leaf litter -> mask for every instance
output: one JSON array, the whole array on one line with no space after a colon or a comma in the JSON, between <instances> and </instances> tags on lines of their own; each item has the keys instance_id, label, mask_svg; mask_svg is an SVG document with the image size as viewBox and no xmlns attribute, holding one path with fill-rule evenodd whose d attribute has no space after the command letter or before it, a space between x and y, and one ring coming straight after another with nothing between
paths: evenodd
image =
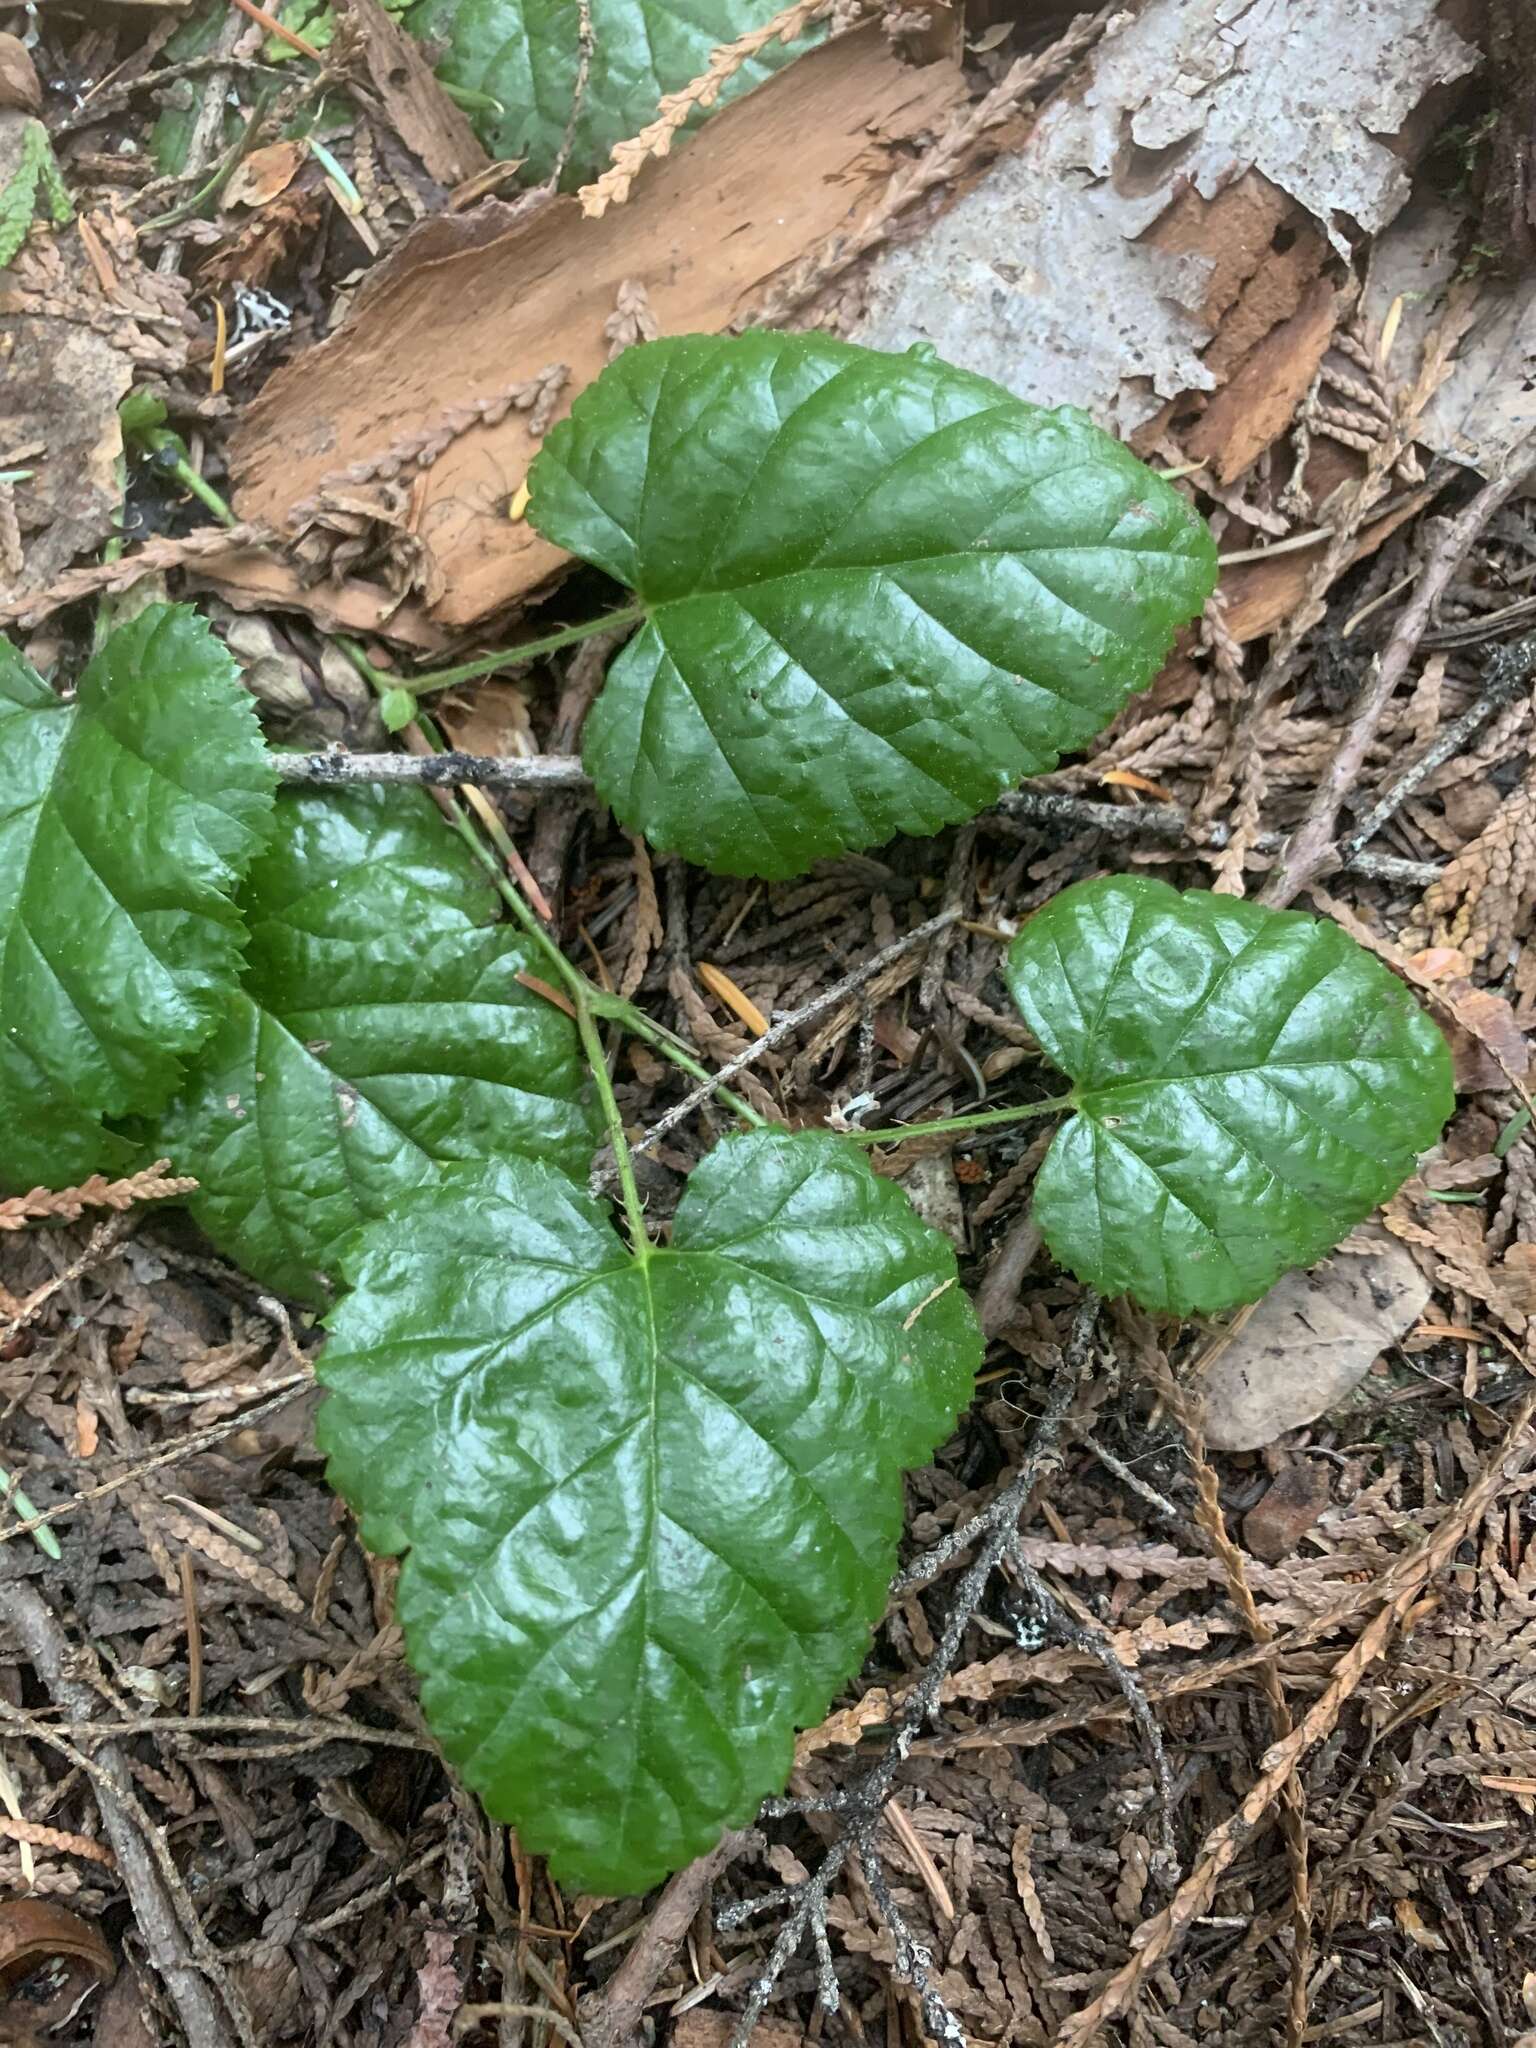
<instances>
[{"instance_id":1,"label":"leaf litter","mask_svg":"<svg viewBox=\"0 0 1536 2048\"><path fill-rule=\"evenodd\" d=\"M1098 2012L1138 2044L1283 2038L1293 1993L1294 1879L1272 1830L1222 1837L1278 1738L1254 1689L1264 1671L1332 1733L1297 1752L1313 1916L1307 2024L1386 2038L1516 2039L1529 2024L1532 1524L1528 1368L1536 1182L1525 1096L1531 1023L1530 675L1406 790L1402 774L1487 695L1490 654L1523 634L1536 534L1518 496L1475 539L1365 751L1342 826L1397 798L1360 860L1305 893L1433 1001L1457 1054L1458 1116L1382 1218L1404 1264L1397 1313L1342 1321L1364 1371L1348 1408L1314 1384L1316 1317L1266 1335L1281 1289L1236 1329L1106 1310L1012 1563L1136 1673L1164 1732L1187 1888L1159 1869L1155 1776L1120 1691L1080 1636L1038 1641L1002 1578L978 1610L901 1774L873 1885L853 1862L826 1911L843 2012L814 2022L833 2038L921 2032L898 1927L928 1951L931 1984L974 2041L1080 2039ZM203 1960L220 2041L514 2039L546 2043L630 2012L685 2043L726 2041L772 1942L773 1913L732 1926L650 1905L569 1895L444 1772L422 1731L394 1620L394 1568L360 1549L313 1452L313 1325L235 1272L164 1201L176 1184L51 1176L0 1236L6 1519L56 1532L60 1559L15 1533L0 1549L5 1754L0 1901L64 1906L135 1965L71 2010L54 1978L6 1978L5 2024L60 2013L53 2040L176 2038L180 1956ZM877 23L851 30L715 116L604 217L508 188L459 212L382 93L322 132L362 203L353 217L311 159L262 207L229 194L153 233L144 225L282 136L300 65L278 73L267 129L241 135L273 66L260 28L178 60L152 7L93 24L40 9L44 115L86 232L40 219L0 283L16 363L43 366L42 395L0 457L26 567L4 594L45 600L115 529L118 398L146 380L173 394L204 476L234 480L249 539L328 498L309 552L269 551L226 580L197 507L145 469L130 477L127 555L175 577L201 564L247 607L231 648L300 743L382 744L328 631L395 624L403 651L505 618L561 565L510 512L539 437L504 393L563 363L562 408L626 338L722 328L748 310L853 332L887 288L833 250L916 228L902 261L940 260L944 202L1000 149L999 176L1026 174L1033 48L1019 31L976 52L968 89L951 66L912 70ZM1506 303L1527 287L1467 263L1406 302L1328 253L1345 213L1379 246L1385 208L1254 149L1257 170L1187 194L1145 239L1166 271L1186 258L1187 354L1157 363L1143 450L1191 475L1226 557L1221 601L1105 736L965 833L832 859L798 882L724 882L638 857L581 790L497 796L513 834L554 848L564 931L718 1062L805 1010L741 1082L802 1123L914 1121L964 1108L1036 1058L999 973L1017 925L1071 881L1126 871L1257 895L1282 835L1299 823L1463 485L1424 465L1438 449L1487 465L1522 427ZM931 1553L1022 1470L1079 1294L1031 1235L1032 1138L1011 1130L901 1145L881 1172L943 1169L967 1286L1003 1271L978 1399L932 1466L908 1479L908 1556ZM831 1799L930 1667L960 1564L950 1560L894 1596L861 1680L799 1747L795 1793ZM1213 1386L1246 1344L1321 1398L1213 1459L1237 1570L1202 1521L1183 1421L1158 1388ZM521 674L461 742L522 757L571 747L581 680L558 661ZM815 1811L752 1831L708 1882L718 1909L813 1873L829 1822ZM1359 129L1406 128L1393 166L1363 144L1353 162L1400 196L1406 162L1433 203L1456 175L1412 126L1430 47L1395 39L1396 98ZM217 113L182 185L158 191L143 125L177 89ZM650 1214L664 1222L708 1131L685 1123L636 1156ZM635 1047L616 1075L625 1119L647 1130L678 1100L665 1068ZM812 1958L792 1963L756 2037L802 2038L821 1988ZM818 1012L817 999L944 907L953 921ZM34 666L89 637L89 615L42 604ZM1394 454L1423 333L1448 365ZM1319 608L1277 684L1265 638L1308 603ZM1041 85L1082 62L1110 106L1112 71L1084 42ZM1449 193L1457 256L1480 230L1463 189ZM1352 1247L1309 1276L1314 1289L1368 1265ZM1488 84L1472 80L1456 113L1473 133ZM999 124L970 132L972 90Z\"/></svg>"}]
</instances>

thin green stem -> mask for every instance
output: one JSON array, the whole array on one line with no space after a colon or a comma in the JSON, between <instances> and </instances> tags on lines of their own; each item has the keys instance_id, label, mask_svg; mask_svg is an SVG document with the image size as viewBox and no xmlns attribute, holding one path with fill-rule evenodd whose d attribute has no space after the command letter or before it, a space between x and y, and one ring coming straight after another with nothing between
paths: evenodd
<instances>
[{"instance_id":1,"label":"thin green stem","mask_svg":"<svg viewBox=\"0 0 1536 2048\"><path fill-rule=\"evenodd\" d=\"M711 1085L719 1098L737 1118L752 1128L766 1128L770 1120L716 1078L676 1035L654 1021L627 999L593 986L589 996L594 1014L607 1017L648 1044L697 1081Z\"/></svg>"},{"instance_id":2,"label":"thin green stem","mask_svg":"<svg viewBox=\"0 0 1536 2048\"><path fill-rule=\"evenodd\" d=\"M0 1466L0 1493L6 1506L14 1511L16 1518L24 1523L38 1518L39 1510L9 1472ZM40 1524L30 1532L39 1549L53 1561L61 1561L62 1552L57 1538L46 1524Z\"/></svg>"},{"instance_id":3,"label":"thin green stem","mask_svg":"<svg viewBox=\"0 0 1536 2048\"><path fill-rule=\"evenodd\" d=\"M596 986L565 954L543 927L456 800L449 797L451 823L488 874L526 936L533 939L575 1001L584 1001L593 1015L614 1022L649 1045L697 1081L712 1085L720 1101L741 1121L751 1128L764 1128L769 1121L725 1084L717 1083L712 1072L673 1035L628 1000Z\"/></svg>"},{"instance_id":4,"label":"thin green stem","mask_svg":"<svg viewBox=\"0 0 1536 2048\"><path fill-rule=\"evenodd\" d=\"M263 121L274 91L270 86L263 86L254 99L252 111L239 136L208 180L186 200L166 213L142 224L139 233L162 230L197 215L206 203L221 191L245 155Z\"/></svg>"},{"instance_id":5,"label":"thin green stem","mask_svg":"<svg viewBox=\"0 0 1536 2048\"><path fill-rule=\"evenodd\" d=\"M578 1030L602 1108L606 1130L612 1148L634 1256L642 1260L649 1256L651 1248L631 1154L608 1068L607 1057L586 992L585 988L577 993L576 1008Z\"/></svg>"},{"instance_id":6,"label":"thin green stem","mask_svg":"<svg viewBox=\"0 0 1536 2048\"><path fill-rule=\"evenodd\" d=\"M444 669L413 676L386 675L371 664L356 643L343 638L339 643L353 664L374 689L404 688L417 697L434 693L552 653L601 633L636 623L644 616L644 607L637 604L526 643Z\"/></svg>"},{"instance_id":7,"label":"thin green stem","mask_svg":"<svg viewBox=\"0 0 1536 2048\"><path fill-rule=\"evenodd\" d=\"M135 437L141 446L157 459L158 465L190 494L200 500L220 524L231 529L239 523L232 509L220 493L200 475L192 465L180 436L172 430L161 427L141 431Z\"/></svg>"},{"instance_id":8,"label":"thin green stem","mask_svg":"<svg viewBox=\"0 0 1536 2048\"><path fill-rule=\"evenodd\" d=\"M1073 1097L1069 1094L1029 1104L871 1131L852 1130L845 1134L857 1143L875 1145L895 1145L914 1137L969 1131L1034 1119L1063 1112L1074 1107Z\"/></svg>"},{"instance_id":9,"label":"thin green stem","mask_svg":"<svg viewBox=\"0 0 1536 2048\"><path fill-rule=\"evenodd\" d=\"M193 467L187 459L179 459L169 467L169 473L210 511L218 522L227 528L232 528L239 523L227 502Z\"/></svg>"}]
</instances>

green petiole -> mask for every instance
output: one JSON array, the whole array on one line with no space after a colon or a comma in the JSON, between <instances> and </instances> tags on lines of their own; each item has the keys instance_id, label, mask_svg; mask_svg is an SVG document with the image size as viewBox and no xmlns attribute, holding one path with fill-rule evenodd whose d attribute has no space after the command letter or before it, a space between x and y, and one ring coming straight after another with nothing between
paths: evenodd
<instances>
[{"instance_id":1,"label":"green petiole","mask_svg":"<svg viewBox=\"0 0 1536 2048\"><path fill-rule=\"evenodd\" d=\"M41 1512L7 1470L0 1466L0 1494L20 1522L34 1521ZM61 1561L62 1553L58 1540L46 1523L39 1522L30 1532L38 1548L53 1561Z\"/></svg>"},{"instance_id":2,"label":"green petiole","mask_svg":"<svg viewBox=\"0 0 1536 2048\"><path fill-rule=\"evenodd\" d=\"M506 650L502 650L445 669L403 678L375 669L354 641L342 639L339 644L362 676L380 694L392 689L405 689L418 698L522 664L610 630L636 623L645 615L643 606L634 605Z\"/></svg>"},{"instance_id":3,"label":"green petiole","mask_svg":"<svg viewBox=\"0 0 1536 2048\"><path fill-rule=\"evenodd\" d=\"M851 1130L845 1134L855 1143L873 1145L898 1144L915 1137L972 1131L1017 1122L1030 1120L1071 1110L1076 1106L1072 1096L1068 1094L1029 1104L871 1131Z\"/></svg>"}]
</instances>

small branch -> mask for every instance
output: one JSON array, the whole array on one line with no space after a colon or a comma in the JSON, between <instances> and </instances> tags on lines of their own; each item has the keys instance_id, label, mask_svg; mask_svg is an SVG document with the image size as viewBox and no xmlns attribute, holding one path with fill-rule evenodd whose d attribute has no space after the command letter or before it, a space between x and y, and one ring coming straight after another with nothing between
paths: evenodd
<instances>
[{"instance_id":1,"label":"small branch","mask_svg":"<svg viewBox=\"0 0 1536 2048\"><path fill-rule=\"evenodd\" d=\"M752 1840L749 1831L726 1833L713 1851L682 1869L669 1880L643 1928L607 1985L582 1999L578 2011L584 2048L638 2048L645 2007L716 1879Z\"/></svg>"},{"instance_id":2,"label":"small branch","mask_svg":"<svg viewBox=\"0 0 1536 2048\"><path fill-rule=\"evenodd\" d=\"M638 1152L646 1151L692 1114L721 1083L728 1083L760 1057L816 1017L833 1008L874 978L884 967L956 920L959 912L947 909L871 956L861 966L799 1008L776 1019L768 1030L725 1064L709 1083L698 1086L680 1103L665 1113L645 1134L634 1149Z\"/></svg>"},{"instance_id":3,"label":"small branch","mask_svg":"<svg viewBox=\"0 0 1536 2048\"><path fill-rule=\"evenodd\" d=\"M1141 1734L1158 1788L1159 1845L1153 1874L1164 1890L1170 1890L1179 1882L1179 1863L1173 1827L1176 1795L1161 1731L1142 1685L1116 1653L1106 1631L1082 1625L1070 1615L1025 1554L1015 1528L1004 1553L1041 1617L1062 1642L1093 1658L1105 1669L1121 1694Z\"/></svg>"},{"instance_id":4,"label":"small branch","mask_svg":"<svg viewBox=\"0 0 1536 2048\"><path fill-rule=\"evenodd\" d=\"M1536 673L1536 634L1498 649L1488 662L1484 688L1474 702L1457 718L1441 730L1424 754L1398 778L1339 846L1341 864L1347 867L1404 803L1438 768L1457 755L1476 732L1521 692Z\"/></svg>"},{"instance_id":5,"label":"small branch","mask_svg":"<svg viewBox=\"0 0 1536 2048\"><path fill-rule=\"evenodd\" d=\"M92 1778L100 1811L140 1932L190 2041L200 2048L233 2048L237 2039L255 2048L255 2036L243 2010L225 2016L209 1979L215 1977L228 1997L234 1990L200 1926L163 1839L138 1802L126 1761L112 1741L98 1745L93 1761L73 1752ZM15 1633L25 1655L54 1702L77 1720L89 1719L99 1704L89 1686L71 1674L74 1654L56 1617L33 1587L0 1583L0 1613ZM41 1733L19 1710L5 1710L14 1734ZM46 1739L73 1750L49 1728Z\"/></svg>"},{"instance_id":6,"label":"small branch","mask_svg":"<svg viewBox=\"0 0 1536 2048\"><path fill-rule=\"evenodd\" d=\"M352 754L338 747L324 752L273 756L279 782L296 786L416 785L431 788L463 785L539 792L590 789L590 782L578 756L547 755L530 757L486 758L453 751L427 756L398 753Z\"/></svg>"},{"instance_id":7,"label":"small branch","mask_svg":"<svg viewBox=\"0 0 1536 2048\"><path fill-rule=\"evenodd\" d=\"M484 787L523 790L536 795L556 791L590 791L592 785L577 755L553 754L526 758L482 756L450 751L428 758L399 753L352 754L338 748L326 752L276 757L278 778L287 785L329 787L368 784ZM1225 843L1225 828L1195 829L1184 807L1172 804L1117 805L1055 792L1025 788L1004 795L996 807L997 814L1020 823L1059 826L1072 832L1097 831L1119 841L1151 840L1174 846L1186 844L1195 852L1220 849ZM1362 876L1424 889L1441 876L1441 865L1362 853L1343 863ZM1255 851L1274 853L1284 844L1281 833L1266 833L1255 842ZM376 671L380 683L412 689L412 679L395 679Z\"/></svg>"},{"instance_id":8,"label":"small branch","mask_svg":"<svg viewBox=\"0 0 1536 2048\"><path fill-rule=\"evenodd\" d=\"M1492 517L1524 482L1524 473L1510 473L1486 485L1455 518L1446 522L1429 553L1411 600L1404 609L1364 691L1348 730L1323 776L1305 819L1292 837L1260 898L1265 905L1284 908L1302 888L1339 864L1333 845L1336 816L1347 793L1355 786L1382 717L1418 647L1435 606L1470 546Z\"/></svg>"},{"instance_id":9,"label":"small branch","mask_svg":"<svg viewBox=\"0 0 1536 2048\"><path fill-rule=\"evenodd\" d=\"M984 1335L990 1339L1011 1319L1017 1306L1020 1288L1025 1275L1037 1256L1043 1240L1031 1206L1026 1206L1010 1228L996 1256L977 1289L975 1305Z\"/></svg>"}]
</instances>

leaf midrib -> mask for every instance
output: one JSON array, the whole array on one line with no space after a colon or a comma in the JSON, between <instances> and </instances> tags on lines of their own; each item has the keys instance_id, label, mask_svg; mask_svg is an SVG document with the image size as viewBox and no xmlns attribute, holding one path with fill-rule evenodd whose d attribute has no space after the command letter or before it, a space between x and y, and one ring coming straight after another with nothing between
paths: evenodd
<instances>
[{"instance_id":1,"label":"leaf midrib","mask_svg":"<svg viewBox=\"0 0 1536 2048\"><path fill-rule=\"evenodd\" d=\"M867 576L898 570L919 569L958 562L1018 559L1027 567L1035 557L1088 554L1106 552L1118 557L1129 555L1152 562L1187 563L1194 558L1181 551L1164 548L1131 548L1105 539L1100 541L1005 548L956 547L934 552L879 561L839 563L834 565L811 563L763 577L744 577L738 582L703 587L664 598L648 598L637 582L634 588L645 621L652 622L671 608L712 599L739 598L741 593L767 591L778 585L813 577Z\"/></svg>"},{"instance_id":2,"label":"leaf midrib","mask_svg":"<svg viewBox=\"0 0 1536 2048\"><path fill-rule=\"evenodd\" d=\"M1360 1065L1417 1065L1414 1054L1358 1054L1297 1060L1257 1060L1239 1067L1202 1069L1181 1075L1163 1074L1127 1076L1111 1082L1074 1087L1071 1099L1077 1108L1086 1111L1105 1099L1139 1090L1193 1086L1201 1082L1325 1068L1345 1069Z\"/></svg>"}]
</instances>

